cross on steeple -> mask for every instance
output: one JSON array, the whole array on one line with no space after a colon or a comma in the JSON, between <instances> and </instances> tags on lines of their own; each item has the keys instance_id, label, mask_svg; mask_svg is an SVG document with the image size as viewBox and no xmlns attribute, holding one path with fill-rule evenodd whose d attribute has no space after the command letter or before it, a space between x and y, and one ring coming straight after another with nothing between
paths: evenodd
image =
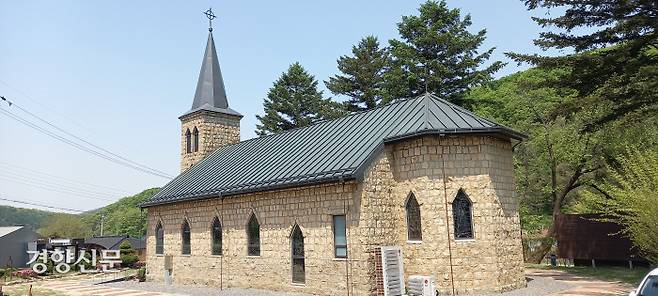
<instances>
[{"instance_id":1,"label":"cross on steeple","mask_svg":"<svg viewBox=\"0 0 658 296\"><path fill-rule=\"evenodd\" d=\"M212 22L216 17L213 13L212 10L212 8L207 9L204 13L209 20L209 31L211 32L213 31Z\"/></svg>"}]
</instances>

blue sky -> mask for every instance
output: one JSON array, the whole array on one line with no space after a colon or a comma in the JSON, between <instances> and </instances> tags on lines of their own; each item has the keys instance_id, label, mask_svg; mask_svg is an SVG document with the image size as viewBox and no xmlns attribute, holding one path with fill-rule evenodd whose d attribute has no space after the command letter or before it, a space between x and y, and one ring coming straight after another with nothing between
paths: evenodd
<instances>
[{"instance_id":1,"label":"blue sky","mask_svg":"<svg viewBox=\"0 0 658 296\"><path fill-rule=\"evenodd\" d=\"M211 5L217 16L214 34L230 106L243 114L241 136L243 140L255 137L255 114L262 114L262 101L272 83L291 63L298 61L321 82L336 73L336 58L350 53L351 46L367 35L379 36L381 44L397 36L396 25L403 15L416 14L420 1L339 1L0 1L0 94L32 112L81 137L128 158L174 175L179 171L179 116L190 108L207 36L207 21L201 13ZM127 194L166 184L167 180L132 170L82 152L37 132L0 113L0 197L23 200L84 210L100 207ZM510 51L531 53L540 51L531 43L541 30L530 18L521 1L482 1L448 1L449 6L461 8L463 13L470 13L473 21L472 32L486 27L488 37L484 47L497 47L492 59L508 61L502 53ZM504 76L526 68L510 62L497 76ZM81 189L93 192L104 200L79 197ZM17 167L26 168L58 177L36 174ZM87 183L116 188L108 191ZM12 112L27 118L25 114L10 108ZM52 191L66 184L66 190ZM0 204L16 205L1 200Z\"/></svg>"}]
</instances>

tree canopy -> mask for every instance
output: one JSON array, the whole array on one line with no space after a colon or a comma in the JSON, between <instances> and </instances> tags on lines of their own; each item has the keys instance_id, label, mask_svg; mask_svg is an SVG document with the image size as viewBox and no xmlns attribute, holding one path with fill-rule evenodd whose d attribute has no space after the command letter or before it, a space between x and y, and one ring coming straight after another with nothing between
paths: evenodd
<instances>
[{"instance_id":1,"label":"tree canopy","mask_svg":"<svg viewBox=\"0 0 658 296\"><path fill-rule=\"evenodd\" d=\"M310 74L304 69L300 63L296 62L291 65L273 84L268 93L263 105L265 116L255 115L260 122L257 126L257 135L265 135L275 133L299 127L307 126L317 121L330 118L333 118L341 114L335 110L339 109L339 105L331 100L323 98L322 92L317 89L318 83L314 76Z\"/></svg>"},{"instance_id":2,"label":"tree canopy","mask_svg":"<svg viewBox=\"0 0 658 296\"><path fill-rule=\"evenodd\" d=\"M558 84L579 91L579 100L565 104L559 109L559 113L574 113L587 110L596 112L591 122L586 125L585 130L594 130L609 122L626 117L629 121L644 116L656 116L658 109L658 27L655 20L658 13L658 2L641 0L621 1L587 0L524 0L529 10L539 9L566 8L563 14L552 17L538 17L532 18L545 30L534 42L543 49L572 49L576 53L558 56L544 56L536 54L507 53L518 62L527 62L544 69L561 68L567 67L570 71Z\"/></svg>"},{"instance_id":3,"label":"tree canopy","mask_svg":"<svg viewBox=\"0 0 658 296\"><path fill-rule=\"evenodd\" d=\"M464 93L470 88L491 80L491 75L503 66L502 62L496 61L485 67L484 63L489 59L494 48L490 48L482 51L479 49L486 38L486 30L482 29L473 35L468 29L472 24L471 18L468 14L462 17L460 10L448 8L446 2L427 1L420 6L419 15L403 16L397 27L402 40L394 39L389 41L392 58L392 69L385 74L389 93L395 98L400 98L416 96L426 92L430 92L455 103L459 104Z\"/></svg>"},{"instance_id":4,"label":"tree canopy","mask_svg":"<svg viewBox=\"0 0 658 296\"><path fill-rule=\"evenodd\" d=\"M352 47L352 56L341 56L338 60L338 70L343 74L338 74L331 77L325 83L326 87L335 95L344 95L350 98L344 104L347 111L353 112L371 109L386 103L392 99L386 92L384 74L387 70L390 64L390 56L386 48L381 48L376 36L367 36L360 41L358 45Z\"/></svg>"}]
</instances>

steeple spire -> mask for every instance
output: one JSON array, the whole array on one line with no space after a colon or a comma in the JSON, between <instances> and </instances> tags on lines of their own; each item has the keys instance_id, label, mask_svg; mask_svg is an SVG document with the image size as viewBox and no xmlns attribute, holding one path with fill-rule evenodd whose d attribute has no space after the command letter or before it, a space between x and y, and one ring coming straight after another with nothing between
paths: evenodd
<instances>
[{"instance_id":1,"label":"steeple spire","mask_svg":"<svg viewBox=\"0 0 658 296\"><path fill-rule=\"evenodd\" d=\"M210 23L208 38L204 56L198 80L191 110L184 114L183 116L202 110L219 112L232 115L241 116L239 113L229 108L226 92L221 71L219 64L212 32L212 23ZM204 13L211 22L215 17L210 9Z\"/></svg>"}]
</instances>

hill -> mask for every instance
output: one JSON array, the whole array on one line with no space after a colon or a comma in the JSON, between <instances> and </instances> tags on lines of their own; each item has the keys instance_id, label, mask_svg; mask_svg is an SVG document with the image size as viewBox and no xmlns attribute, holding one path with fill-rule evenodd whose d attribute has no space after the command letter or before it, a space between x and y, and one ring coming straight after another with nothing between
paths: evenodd
<instances>
[{"instance_id":1,"label":"hill","mask_svg":"<svg viewBox=\"0 0 658 296\"><path fill-rule=\"evenodd\" d=\"M91 231L91 235L100 235L101 225L101 221L103 221L103 235L129 235L139 237L146 234L146 211L142 211L137 205L149 198L159 191L159 188L151 188L134 195L125 197L116 202L99 209L86 212L80 215L81 220Z\"/></svg>"},{"instance_id":2,"label":"hill","mask_svg":"<svg viewBox=\"0 0 658 296\"><path fill-rule=\"evenodd\" d=\"M30 227L35 230L36 230L42 227L42 224L46 219L55 214L54 212L45 211L33 209L18 208L9 206L0 206L0 226L6 226L25 225Z\"/></svg>"},{"instance_id":3,"label":"hill","mask_svg":"<svg viewBox=\"0 0 658 296\"><path fill-rule=\"evenodd\" d=\"M103 235L129 235L138 237L144 236L146 232L146 212L138 208L139 204L155 194L160 188L152 188L131 196L124 197L117 201L104 207L86 212L77 215L44 211L32 209L19 208L8 206L0 206L0 226L27 225L41 234L50 237L82 237L96 235L100 235L101 222L103 219Z\"/></svg>"}]
</instances>

